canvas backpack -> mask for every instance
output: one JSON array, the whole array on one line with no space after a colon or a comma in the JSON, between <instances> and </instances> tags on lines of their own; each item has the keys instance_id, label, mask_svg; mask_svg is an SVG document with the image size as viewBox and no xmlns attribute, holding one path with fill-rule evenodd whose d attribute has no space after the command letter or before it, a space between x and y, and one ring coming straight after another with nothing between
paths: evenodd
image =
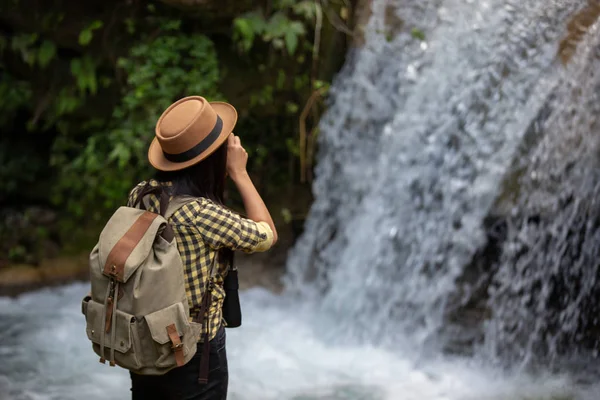
<instances>
[{"instance_id":1,"label":"canvas backpack","mask_svg":"<svg viewBox=\"0 0 600 400\"><path fill-rule=\"evenodd\" d=\"M142 194L140 208L123 206L116 211L102 230L97 244L91 252L89 261L91 285L91 293L83 299L82 310L86 320L86 332L94 351L104 364L108 359L111 366L118 365L135 373L145 375L161 375L176 367L186 364L196 353L197 343L204 329L202 323L190 321L188 304L185 291L183 265L172 230L168 222L170 215L194 198L175 198L169 203L168 196L161 192L160 214L147 211ZM209 302L203 300L199 315L203 316ZM204 298L210 298L207 287Z\"/></svg>"}]
</instances>

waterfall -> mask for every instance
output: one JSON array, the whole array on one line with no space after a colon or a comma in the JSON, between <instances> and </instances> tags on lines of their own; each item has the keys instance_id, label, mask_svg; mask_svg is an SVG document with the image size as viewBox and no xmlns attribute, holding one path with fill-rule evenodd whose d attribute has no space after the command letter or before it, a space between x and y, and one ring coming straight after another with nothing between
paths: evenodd
<instances>
[{"instance_id":1,"label":"waterfall","mask_svg":"<svg viewBox=\"0 0 600 400\"><path fill-rule=\"evenodd\" d=\"M476 285L457 283L489 239L483 222L493 211L516 162L532 136L544 137L526 168L542 170L552 148L559 154L563 144L582 135L588 139L569 147L575 152L555 170L565 177L570 162L575 162L580 172L577 182L563 182L571 191L553 186L554 212L565 216L534 227L513 220L497 274L482 281L494 280L488 306L493 319L483 335L488 352L498 353L517 335L525 335L528 324L541 323L536 329L542 333L546 314L539 314L535 304L518 309L529 301L523 290L535 284L526 274L544 275L547 260L557 261L551 268L555 275L563 274L566 266L554 258L585 234L585 222L570 222L593 208L597 185L594 170L595 141L590 123L598 113L597 58L591 54L597 27L593 27L572 68L566 69L557 58L558 43L565 33L569 16L585 5L584 1L491 0L397 1L374 0L363 47L357 50L333 87L332 106L321 125L320 152L314 185L316 200L309 215L304 234L289 258L288 290L311 298L322 292L318 307L336 321L336 337L351 341L374 342L393 347L406 343L419 349L418 356L439 351L457 338L448 317L472 300ZM595 274L590 258L599 250L595 230L581 244L595 243L585 254L571 259L580 263L576 273ZM579 237L560 242L568 234L564 231L554 236L546 231L566 223L579 224ZM561 106L573 99L572 89L580 88L581 111L575 115ZM527 256L516 257L519 239L535 241ZM534 193L523 182L522 217L533 207L527 198ZM577 300L557 319L575 319ZM559 209L558 198L570 192L571 208ZM558 247L549 254L543 244L550 235ZM588 296L595 281L587 281L584 296ZM532 133L544 117L546 126ZM539 281L545 291L550 276ZM569 137L561 136L565 129L571 129ZM505 325L521 324L515 331ZM522 321L517 317L529 313Z\"/></svg>"}]
</instances>

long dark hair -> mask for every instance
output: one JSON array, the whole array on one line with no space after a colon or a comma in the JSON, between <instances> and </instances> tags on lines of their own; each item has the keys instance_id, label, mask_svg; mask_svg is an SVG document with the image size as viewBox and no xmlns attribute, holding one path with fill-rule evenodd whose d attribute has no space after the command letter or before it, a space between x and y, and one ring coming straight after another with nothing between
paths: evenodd
<instances>
[{"instance_id":1,"label":"long dark hair","mask_svg":"<svg viewBox=\"0 0 600 400\"><path fill-rule=\"evenodd\" d=\"M170 182L172 186L163 186L169 195L173 196L184 195L196 197L204 197L224 207L225 199L226 176L227 154L227 145L226 142L213 153L205 159L198 163L190 167L177 171L168 172L158 171L154 179L162 183ZM220 252L221 260L225 261L229 266L233 266L233 250L224 247Z\"/></svg>"},{"instance_id":2,"label":"long dark hair","mask_svg":"<svg viewBox=\"0 0 600 400\"><path fill-rule=\"evenodd\" d=\"M218 204L224 205L225 186L226 180L227 148L226 144L223 144L213 153L205 159L198 163L182 170L169 172L162 171L158 171L156 175L156 180L162 183L171 182L172 186L168 187L167 192L173 196L184 195L196 197L203 197L209 199Z\"/></svg>"}]
</instances>

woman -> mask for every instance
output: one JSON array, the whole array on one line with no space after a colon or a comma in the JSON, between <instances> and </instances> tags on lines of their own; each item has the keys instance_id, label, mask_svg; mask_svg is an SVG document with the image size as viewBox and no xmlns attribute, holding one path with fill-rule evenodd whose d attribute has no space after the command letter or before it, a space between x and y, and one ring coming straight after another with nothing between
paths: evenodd
<instances>
[{"instance_id":1,"label":"woman","mask_svg":"<svg viewBox=\"0 0 600 400\"><path fill-rule=\"evenodd\" d=\"M207 322L210 347L207 384L198 383L203 350L202 339L198 344L196 355L190 362L161 376L144 376L131 373L133 399L193 399L198 400L227 399L228 373L222 312L225 295L223 284L234 250L247 252L266 251L277 241L277 232L269 212L253 184L246 170L248 156L239 138L232 133L237 119L237 112L230 104L219 102L209 102L198 95L181 99L166 109L156 124L156 134L148 153L149 162L158 172L155 179L140 183L131 191L129 205L134 204L139 196L151 186L162 188L169 196L190 196L196 199L177 210L169 220L175 235L184 266L187 297L190 309L190 318L197 318L201 300L210 282L211 293L210 305L204 316ZM247 218L240 217L222 206L227 175L234 182L243 200ZM145 200L148 211L159 212L160 201L158 195L147 195Z\"/></svg>"}]
</instances>

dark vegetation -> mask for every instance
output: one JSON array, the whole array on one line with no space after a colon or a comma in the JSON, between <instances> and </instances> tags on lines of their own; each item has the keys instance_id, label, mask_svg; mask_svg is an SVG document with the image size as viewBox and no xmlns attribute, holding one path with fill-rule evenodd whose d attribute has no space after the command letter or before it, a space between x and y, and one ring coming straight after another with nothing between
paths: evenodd
<instances>
[{"instance_id":1,"label":"dark vegetation","mask_svg":"<svg viewBox=\"0 0 600 400\"><path fill-rule=\"evenodd\" d=\"M130 187L151 174L145 157L157 117L170 103L185 95L202 95L211 100L231 101L241 115L236 130L250 154L249 169L278 221L289 226L302 219L310 203L310 185L318 121L324 109L329 83L344 61L354 14L351 1L278 0L254 1L211 0L127 1L75 1L3 0L0 5L0 263L38 263L42 258L86 248L95 238L102 221L125 200ZM233 191L230 198L232 208L240 207Z\"/></svg>"}]
</instances>

